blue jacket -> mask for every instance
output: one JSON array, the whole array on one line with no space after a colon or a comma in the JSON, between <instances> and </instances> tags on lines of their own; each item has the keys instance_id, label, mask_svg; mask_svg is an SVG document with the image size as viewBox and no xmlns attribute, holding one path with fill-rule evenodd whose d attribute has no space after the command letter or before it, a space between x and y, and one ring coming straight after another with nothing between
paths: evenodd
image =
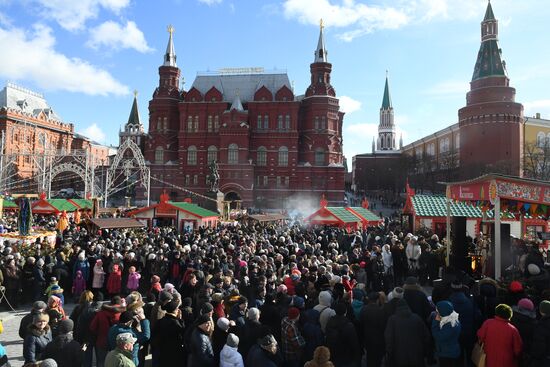
<instances>
[{"instance_id":1,"label":"blue jacket","mask_svg":"<svg viewBox=\"0 0 550 367\"><path fill-rule=\"evenodd\" d=\"M461 348L459 342L461 330L460 320L453 328L449 322L442 327L444 328L440 328L440 322L433 318L431 327L432 333L435 343L435 353L437 357L458 358L461 353Z\"/></svg>"},{"instance_id":2,"label":"blue jacket","mask_svg":"<svg viewBox=\"0 0 550 367\"><path fill-rule=\"evenodd\" d=\"M137 340L133 347L132 355L133 361L136 366L138 365L138 352L141 344L147 342L150 338L150 325L149 320L145 319L140 321L141 327L142 332L137 332L133 327L120 324L116 324L112 326L109 330L108 335L108 344L109 350L115 349L116 345L116 336L122 333L131 333Z\"/></svg>"},{"instance_id":3,"label":"blue jacket","mask_svg":"<svg viewBox=\"0 0 550 367\"><path fill-rule=\"evenodd\" d=\"M481 313L471 298L467 297L463 292L454 292L450 295L449 300L453 305L454 310L459 314L459 319L461 326L462 336L470 338L474 338L477 329L476 325L481 319Z\"/></svg>"}]
</instances>

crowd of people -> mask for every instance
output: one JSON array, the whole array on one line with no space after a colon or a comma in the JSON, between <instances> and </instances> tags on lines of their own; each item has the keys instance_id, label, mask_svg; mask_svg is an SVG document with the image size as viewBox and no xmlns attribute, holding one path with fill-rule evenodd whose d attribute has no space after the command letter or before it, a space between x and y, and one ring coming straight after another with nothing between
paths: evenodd
<instances>
[{"instance_id":1,"label":"crowd of people","mask_svg":"<svg viewBox=\"0 0 550 367\"><path fill-rule=\"evenodd\" d=\"M145 230L101 230L94 234L72 222L54 244L0 245L2 285L11 306L32 302L32 311L21 320L19 335L23 340L24 366L97 367L143 367L147 358L154 367L176 366L197 367L330 367L418 367L438 364L442 367L473 366L472 351L482 345L488 367L550 367L550 283L545 264L536 246L522 252L520 273L510 283L487 278L475 280L466 272L444 266L445 250L436 235L418 236L401 231L399 224L387 220L385 225L349 233L343 229L327 227L310 228L295 222L260 223L254 222L233 223L181 233L170 227ZM55 226L55 218L37 218L36 222ZM65 312L69 303L76 303L71 312ZM429 296L424 285L434 286Z\"/></svg>"}]
</instances>

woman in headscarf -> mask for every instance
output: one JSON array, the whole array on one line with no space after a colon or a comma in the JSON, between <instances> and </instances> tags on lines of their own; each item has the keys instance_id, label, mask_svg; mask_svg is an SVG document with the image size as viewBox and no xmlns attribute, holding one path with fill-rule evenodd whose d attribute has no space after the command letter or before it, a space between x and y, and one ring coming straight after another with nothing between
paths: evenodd
<instances>
[{"instance_id":1,"label":"woman in headscarf","mask_svg":"<svg viewBox=\"0 0 550 367\"><path fill-rule=\"evenodd\" d=\"M461 349L459 341L461 330L461 325L459 321L459 314L455 312L452 303L448 301L441 301L437 303L435 316L432 320L431 327L432 335L435 342L435 355L439 358L439 367L458 367L459 363L459 358L461 354Z\"/></svg>"}]
</instances>

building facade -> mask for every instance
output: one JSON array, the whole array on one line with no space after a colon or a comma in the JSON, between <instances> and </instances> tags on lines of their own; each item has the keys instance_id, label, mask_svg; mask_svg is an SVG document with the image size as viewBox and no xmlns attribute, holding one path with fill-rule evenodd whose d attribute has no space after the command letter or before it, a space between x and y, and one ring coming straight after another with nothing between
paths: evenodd
<instances>
[{"instance_id":1,"label":"building facade","mask_svg":"<svg viewBox=\"0 0 550 367\"><path fill-rule=\"evenodd\" d=\"M2 158L0 166L0 191L34 193L49 186L46 181L51 181L60 188L67 187L82 186L82 177L78 177L72 172L62 171L54 168L69 160L61 157L70 156L72 152L78 151L88 162L89 166L99 167L103 165L108 165L111 149L75 132L73 124L64 122L47 102L43 95L9 82L0 92L0 131L2 135L2 147L0 151Z\"/></svg>"},{"instance_id":2,"label":"building facade","mask_svg":"<svg viewBox=\"0 0 550 367\"><path fill-rule=\"evenodd\" d=\"M159 83L149 104L149 129L143 155L150 166L152 179L151 198L155 201L165 189L172 200L185 199L188 195L182 188L203 194L209 190L208 179L210 162L217 161L220 177L219 188L227 201L241 201L244 207L281 208L299 204L300 200L318 200L323 194L332 204L341 204L344 199L344 160L342 148L342 128L344 113L340 111L338 100L330 79L333 66L328 62L322 26L314 59L310 66L311 82L304 95L295 95L287 74L282 72L267 72L260 68L223 69L218 72L198 74L189 90L185 91L179 88L180 70L177 66L172 32L171 30L163 65L159 67Z\"/></svg>"}]
</instances>

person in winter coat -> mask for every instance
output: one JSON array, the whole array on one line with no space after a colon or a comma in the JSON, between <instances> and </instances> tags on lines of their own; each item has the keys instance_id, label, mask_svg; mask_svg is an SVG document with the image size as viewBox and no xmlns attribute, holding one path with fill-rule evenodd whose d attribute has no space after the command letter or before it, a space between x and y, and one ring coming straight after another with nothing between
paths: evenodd
<instances>
[{"instance_id":1,"label":"person in winter coat","mask_svg":"<svg viewBox=\"0 0 550 367\"><path fill-rule=\"evenodd\" d=\"M29 327L32 323L35 315L44 313L47 308L47 304L42 301L37 301L33 303L31 311L21 319L18 333L20 338L24 340L26 336L30 334L30 330Z\"/></svg>"},{"instance_id":2,"label":"person in winter coat","mask_svg":"<svg viewBox=\"0 0 550 367\"><path fill-rule=\"evenodd\" d=\"M332 361L336 367L353 367L358 366L358 361L360 361L361 353L356 331L353 324L346 316L347 310L347 306L343 301L336 305L335 309L336 315L331 318L327 323L325 331L326 341L326 346L330 349L330 353L332 357Z\"/></svg>"},{"instance_id":3,"label":"person in winter coat","mask_svg":"<svg viewBox=\"0 0 550 367\"><path fill-rule=\"evenodd\" d=\"M539 312L542 317L538 322L534 330L530 352L531 362L531 367L545 367L550 365L550 301L544 301L539 304Z\"/></svg>"},{"instance_id":4,"label":"person in winter coat","mask_svg":"<svg viewBox=\"0 0 550 367\"><path fill-rule=\"evenodd\" d=\"M332 296L330 292L326 291L319 292L318 298L319 304L313 307L313 309L319 312L319 320L322 331L325 332L326 325L329 319L335 315L335 311L331 308L332 300Z\"/></svg>"},{"instance_id":5,"label":"person in winter coat","mask_svg":"<svg viewBox=\"0 0 550 367\"><path fill-rule=\"evenodd\" d=\"M48 343L52 341L52 337L50 328L48 324L49 320L49 316L45 313L43 313L34 315L32 324L29 327L29 335L26 336L23 346L23 356L26 363L34 363L37 361L42 359L42 355Z\"/></svg>"},{"instance_id":6,"label":"person in winter coat","mask_svg":"<svg viewBox=\"0 0 550 367\"><path fill-rule=\"evenodd\" d=\"M334 367L334 364L330 360L330 351L327 347L319 346L314 351L313 359L307 362L303 367Z\"/></svg>"},{"instance_id":7,"label":"person in winter coat","mask_svg":"<svg viewBox=\"0 0 550 367\"><path fill-rule=\"evenodd\" d=\"M303 313L304 317L303 330L303 336L306 343L304 349L304 360L311 360L314 356L314 352L316 348L324 344L324 340L323 333L320 326L319 319L319 312L313 309L308 309Z\"/></svg>"},{"instance_id":8,"label":"person in winter coat","mask_svg":"<svg viewBox=\"0 0 550 367\"><path fill-rule=\"evenodd\" d=\"M212 333L212 346L216 365L220 364L219 363L219 359L220 353L227 340L227 337L230 331L230 329L235 330L235 323L231 321L224 317L217 319L214 327L214 331Z\"/></svg>"},{"instance_id":9,"label":"person in winter coat","mask_svg":"<svg viewBox=\"0 0 550 367\"><path fill-rule=\"evenodd\" d=\"M419 259L421 255L422 251L420 246L418 243L418 239L416 236L412 236L409 240L406 247L405 251L408 261L409 270L410 269L418 271L419 267Z\"/></svg>"},{"instance_id":10,"label":"person in winter coat","mask_svg":"<svg viewBox=\"0 0 550 367\"><path fill-rule=\"evenodd\" d=\"M354 288L352 291L352 300L351 307L353 311L353 315L355 320L359 320L360 319L360 315L364 305L365 292L363 290L358 288Z\"/></svg>"},{"instance_id":11,"label":"person in winter coat","mask_svg":"<svg viewBox=\"0 0 550 367\"><path fill-rule=\"evenodd\" d=\"M87 259L84 251L83 251L78 254L78 256L76 262L74 263L73 270L73 279L76 278L76 273L80 270L85 281L88 282L90 275L90 265Z\"/></svg>"},{"instance_id":12,"label":"person in winter coat","mask_svg":"<svg viewBox=\"0 0 550 367\"><path fill-rule=\"evenodd\" d=\"M484 350L486 354L486 367L518 367L518 363L522 350L522 342L521 337L517 329L510 323L513 313L511 307L505 304L499 304L495 309L495 318L491 319L485 321L477 333L480 342L484 344Z\"/></svg>"},{"instance_id":13,"label":"person in winter coat","mask_svg":"<svg viewBox=\"0 0 550 367\"><path fill-rule=\"evenodd\" d=\"M278 347L277 341L275 339L273 335L269 334L258 341L251 349L246 359L246 366L249 367L261 366L264 367L283 367L283 359Z\"/></svg>"},{"instance_id":14,"label":"person in winter coat","mask_svg":"<svg viewBox=\"0 0 550 367\"><path fill-rule=\"evenodd\" d=\"M125 308L122 304L122 299L118 296L114 296L109 305L105 304L102 305L100 310L96 313L90 325L90 331L94 337L95 341L94 346L95 350L97 367L104 367L104 361L108 351L108 342L107 340L110 327L118 322L121 313L124 312Z\"/></svg>"},{"instance_id":15,"label":"person in winter coat","mask_svg":"<svg viewBox=\"0 0 550 367\"><path fill-rule=\"evenodd\" d=\"M16 265L14 257L8 261L6 266L4 267L3 272L4 281L3 284L5 287L6 297L9 303L16 309L19 305L19 293L21 289L21 269Z\"/></svg>"},{"instance_id":16,"label":"person in winter coat","mask_svg":"<svg viewBox=\"0 0 550 367\"><path fill-rule=\"evenodd\" d=\"M235 334L231 333L227 336L227 341L220 353L220 367L244 367L243 356L238 352L239 338Z\"/></svg>"},{"instance_id":17,"label":"person in winter coat","mask_svg":"<svg viewBox=\"0 0 550 367\"><path fill-rule=\"evenodd\" d=\"M206 315L201 315L197 320L194 328L191 334L188 361L187 367L215 367L215 360L212 345L210 340L210 336L213 330L213 323L210 317Z\"/></svg>"},{"instance_id":18,"label":"person in winter coat","mask_svg":"<svg viewBox=\"0 0 550 367\"><path fill-rule=\"evenodd\" d=\"M155 366L162 367L169 367L174 366L174 361L185 361L187 357L185 349L185 326L178 316L179 311L178 308L180 303L178 299L174 299L162 306L165 312L164 317L157 321L152 331L152 344L154 352L154 356Z\"/></svg>"},{"instance_id":19,"label":"person in winter coat","mask_svg":"<svg viewBox=\"0 0 550 367\"><path fill-rule=\"evenodd\" d=\"M113 268L111 273L109 275L107 283L107 290L108 294L112 297L112 296L120 294L121 292L122 277L122 273L118 264L113 264Z\"/></svg>"},{"instance_id":20,"label":"person in winter coat","mask_svg":"<svg viewBox=\"0 0 550 367\"><path fill-rule=\"evenodd\" d=\"M139 362L138 352L141 345L149 341L151 335L150 332L150 325L149 320L146 319L143 313L143 309L140 308L141 311L136 314L131 311L126 311L121 314L118 323L112 326L109 330L107 338L109 349L111 350L116 347L116 336L123 333L129 333L138 340L134 344L132 354L132 359L135 365L138 366Z\"/></svg>"},{"instance_id":21,"label":"person in winter coat","mask_svg":"<svg viewBox=\"0 0 550 367\"><path fill-rule=\"evenodd\" d=\"M36 264L33 270L33 294L34 292L33 300L39 300L43 299L43 291L46 285L46 280L43 267L45 262L44 263L44 259L41 258L36 261Z\"/></svg>"},{"instance_id":22,"label":"person in winter coat","mask_svg":"<svg viewBox=\"0 0 550 367\"><path fill-rule=\"evenodd\" d=\"M459 315L459 319L461 327L460 343L461 347L461 360L467 359L469 365L471 365L470 356L477 338L475 334L482 317L477 305L475 305L472 298L466 295L466 294L463 290L463 286L461 282L456 280L450 284L451 293L448 299L452 304L455 311Z\"/></svg>"},{"instance_id":23,"label":"person in winter coat","mask_svg":"<svg viewBox=\"0 0 550 367\"><path fill-rule=\"evenodd\" d=\"M137 367L132 360L132 351L134 348L134 343L136 342L136 338L130 333L123 333L116 336L116 348L108 353L105 359L105 367Z\"/></svg>"},{"instance_id":24,"label":"person in winter coat","mask_svg":"<svg viewBox=\"0 0 550 367\"><path fill-rule=\"evenodd\" d=\"M403 297L405 301L406 301L412 312L416 314L426 323L428 322L428 319L432 311L432 307L425 294L421 286L419 285L416 277L408 277L405 282L404 289L404 293Z\"/></svg>"},{"instance_id":25,"label":"person in winter coat","mask_svg":"<svg viewBox=\"0 0 550 367\"><path fill-rule=\"evenodd\" d=\"M299 367L303 356L303 350L305 346L305 341L298 327L298 323L300 315L299 309L295 307L290 307L288 310L287 317L284 317L281 323L281 338L282 350L285 363L285 366L290 367Z\"/></svg>"},{"instance_id":26,"label":"person in winter coat","mask_svg":"<svg viewBox=\"0 0 550 367\"><path fill-rule=\"evenodd\" d=\"M82 272L83 271L79 270L76 272L76 276L73 281L72 291L74 300L75 300L75 304L80 298L80 295L85 291L87 287L85 279L83 277Z\"/></svg>"},{"instance_id":27,"label":"person in winter coat","mask_svg":"<svg viewBox=\"0 0 550 367\"><path fill-rule=\"evenodd\" d=\"M73 322L74 330L76 330L80 316L85 309L90 306L93 301L93 293L90 291L84 291L79 298L79 303L75 307L71 313L69 317ZM82 342L75 335L74 337L78 342Z\"/></svg>"},{"instance_id":28,"label":"person in winter coat","mask_svg":"<svg viewBox=\"0 0 550 367\"><path fill-rule=\"evenodd\" d=\"M536 319L536 311L533 303L529 298L524 298L519 300L517 305L512 306L513 314L511 321L512 325L514 325L520 334L523 345L523 352L521 356L521 361L520 366L524 367L529 365L529 356L531 349L532 337L537 324Z\"/></svg>"},{"instance_id":29,"label":"person in winter coat","mask_svg":"<svg viewBox=\"0 0 550 367\"><path fill-rule=\"evenodd\" d=\"M437 303L435 316L432 320L431 327L432 334L435 344L435 355L439 358L439 367L458 367L461 353L461 349L459 341L461 330L461 326L458 313L454 311L452 303L448 301L441 301Z\"/></svg>"},{"instance_id":30,"label":"person in winter coat","mask_svg":"<svg viewBox=\"0 0 550 367\"><path fill-rule=\"evenodd\" d=\"M46 312L49 317L49 324L52 330L52 334L54 337L57 336L57 324L62 320L66 319L66 315L62 305L61 299L56 296L49 296L48 300Z\"/></svg>"},{"instance_id":31,"label":"person in winter coat","mask_svg":"<svg viewBox=\"0 0 550 367\"><path fill-rule=\"evenodd\" d=\"M41 357L42 359L49 358L54 359L57 363L58 367L68 367L81 366L83 359L83 352L79 343L73 339L73 328L74 324L71 319L67 319L60 322L58 326L58 334L46 347Z\"/></svg>"},{"instance_id":32,"label":"person in winter coat","mask_svg":"<svg viewBox=\"0 0 550 367\"><path fill-rule=\"evenodd\" d=\"M244 356L246 356L251 348L256 342L260 338L268 334L269 334L269 329L265 326L260 323L260 312L258 308L252 307L247 311L245 323L244 327L240 331L241 333L239 345L239 353Z\"/></svg>"},{"instance_id":33,"label":"person in winter coat","mask_svg":"<svg viewBox=\"0 0 550 367\"><path fill-rule=\"evenodd\" d=\"M413 313L404 299L400 299L397 304L396 310L394 315L390 317L387 323L384 335L386 349L387 363L393 367L421 367L425 366L425 359L431 342L429 332L424 321L417 314Z\"/></svg>"},{"instance_id":34,"label":"person in winter coat","mask_svg":"<svg viewBox=\"0 0 550 367\"><path fill-rule=\"evenodd\" d=\"M103 263L101 259L97 259L95 264L93 268L92 287L93 290L95 294L97 294L103 289L105 277L105 272L103 268Z\"/></svg>"},{"instance_id":35,"label":"person in winter coat","mask_svg":"<svg viewBox=\"0 0 550 367\"><path fill-rule=\"evenodd\" d=\"M137 291L139 288L139 281L141 277L141 274L136 271L136 267L134 266L130 266L129 269L127 284L127 288L128 292Z\"/></svg>"},{"instance_id":36,"label":"person in winter coat","mask_svg":"<svg viewBox=\"0 0 550 367\"><path fill-rule=\"evenodd\" d=\"M363 307L359 319L360 330L362 334L360 337L363 342L363 347L366 351L367 365L370 367L377 367L381 366L382 360L385 354L384 333L385 329L386 315L385 310L378 304L379 296L378 292L370 292L368 299L368 304Z\"/></svg>"},{"instance_id":37,"label":"person in winter coat","mask_svg":"<svg viewBox=\"0 0 550 367\"><path fill-rule=\"evenodd\" d=\"M499 287L497 282L490 278L485 278L480 280L478 286L479 291L479 295L476 300L476 304L478 305L482 315L485 319L493 318L495 314L495 309L498 304L497 296Z\"/></svg>"}]
</instances>

